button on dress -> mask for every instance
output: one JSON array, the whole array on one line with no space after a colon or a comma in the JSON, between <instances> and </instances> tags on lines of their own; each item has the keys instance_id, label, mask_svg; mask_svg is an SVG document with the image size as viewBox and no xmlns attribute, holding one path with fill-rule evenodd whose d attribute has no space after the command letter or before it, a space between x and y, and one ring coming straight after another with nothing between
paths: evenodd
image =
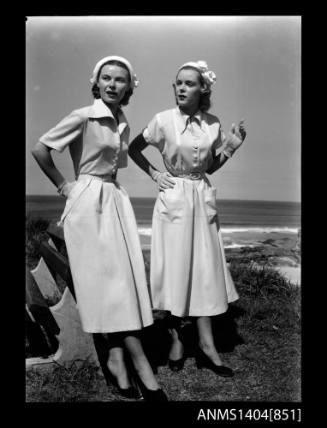
<instances>
[{"instance_id":1,"label":"button on dress","mask_svg":"<svg viewBox=\"0 0 327 428\"><path fill-rule=\"evenodd\" d=\"M126 190L116 181L110 177L119 169L127 166L129 127L123 112L119 109L119 122L118 127L110 109L98 98L94 104L74 111L39 139L47 146L60 152L69 147L77 182L68 195L65 208L61 218L64 228L64 234L77 300L83 330L90 333L107 333L123 331L138 330L153 323L151 304L146 278L143 257L134 213Z\"/></svg>"},{"instance_id":2,"label":"button on dress","mask_svg":"<svg viewBox=\"0 0 327 428\"><path fill-rule=\"evenodd\" d=\"M174 316L212 316L220 314L227 310L229 302L235 301L239 297L227 266L225 256L216 203L216 188L212 187L205 173L212 163L213 157L222 150L223 133L218 118L210 114L198 111L192 118L184 114L177 107L155 115L143 132L145 140L161 152L165 166L174 177L175 187L159 192L154 208L152 227L151 258L151 268L150 279L153 308L170 311Z\"/></svg>"}]
</instances>

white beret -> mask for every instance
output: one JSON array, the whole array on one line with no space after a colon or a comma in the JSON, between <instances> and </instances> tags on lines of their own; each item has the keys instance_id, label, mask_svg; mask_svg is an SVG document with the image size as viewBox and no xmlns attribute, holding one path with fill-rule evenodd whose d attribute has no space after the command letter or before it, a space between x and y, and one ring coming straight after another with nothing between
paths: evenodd
<instances>
[{"instance_id":1,"label":"white beret","mask_svg":"<svg viewBox=\"0 0 327 428\"><path fill-rule=\"evenodd\" d=\"M99 71L103 64L107 63L109 61L118 61L122 62L126 66L129 71L131 80L131 86L132 88L137 87L139 83L131 65L125 58L118 56L107 56L98 61L94 68L92 76L90 80L91 83L93 84L97 82L97 76Z\"/></svg>"},{"instance_id":2,"label":"white beret","mask_svg":"<svg viewBox=\"0 0 327 428\"><path fill-rule=\"evenodd\" d=\"M198 70L199 72L202 76L205 82L209 87L215 83L216 81L216 74L212 71L209 70L206 62L201 60L200 61L192 62L188 62L184 64L179 68L178 72L183 68L188 67L192 67Z\"/></svg>"}]
</instances>

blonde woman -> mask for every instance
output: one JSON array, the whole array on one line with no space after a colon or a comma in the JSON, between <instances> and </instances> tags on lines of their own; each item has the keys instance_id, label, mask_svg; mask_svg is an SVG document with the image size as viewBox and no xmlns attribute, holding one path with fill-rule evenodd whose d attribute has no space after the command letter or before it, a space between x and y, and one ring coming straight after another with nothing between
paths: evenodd
<instances>
[{"instance_id":1,"label":"blonde woman","mask_svg":"<svg viewBox=\"0 0 327 428\"><path fill-rule=\"evenodd\" d=\"M150 365L143 351L139 334L141 329L153 323L151 304L145 276L144 263L134 213L127 193L116 179L117 169L126 167L129 133L129 127L121 106L127 104L138 82L131 65L126 59L118 56L109 56L100 60L95 66L91 80L94 104L75 110L40 138L32 153L43 171L57 188L59 193L66 198L66 205L61 218L64 228L64 233L83 331L90 333L101 333L107 335L110 348L108 367L120 394L129 398L135 398L139 395L133 386L124 361L124 351L128 351L135 369L144 399L150 401L166 401L167 397L159 387ZM51 154L52 149L62 152L68 146L72 158L76 181L67 182L54 164Z\"/></svg>"}]
</instances>

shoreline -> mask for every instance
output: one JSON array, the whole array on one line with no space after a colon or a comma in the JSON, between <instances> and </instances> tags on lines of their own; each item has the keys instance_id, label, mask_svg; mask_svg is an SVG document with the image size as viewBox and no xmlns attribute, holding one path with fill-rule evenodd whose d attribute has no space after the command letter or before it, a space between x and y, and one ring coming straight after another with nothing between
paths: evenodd
<instances>
[{"instance_id":1,"label":"shoreline","mask_svg":"<svg viewBox=\"0 0 327 428\"><path fill-rule=\"evenodd\" d=\"M241 225L220 225L227 262L241 260L259 267L264 265L276 269L287 279L293 284L301 285L301 227L289 226L274 226L270 225L266 226L257 225L253 226ZM150 224L138 220L138 229L141 245L143 252L150 252L151 248L151 236L152 232ZM43 219L48 222L56 224L58 219ZM29 218L33 220L33 216Z\"/></svg>"},{"instance_id":2,"label":"shoreline","mask_svg":"<svg viewBox=\"0 0 327 428\"><path fill-rule=\"evenodd\" d=\"M246 258L255 267L259 269L265 266L275 269L280 273L294 285L301 286L301 271L300 228L297 229L298 233L287 231L271 231L259 231L255 228L244 231L234 231L230 227L227 231L222 228L222 234L226 259L236 261ZM140 238L142 250L146 252L150 252L151 246L151 234L146 235L140 234Z\"/></svg>"}]
</instances>

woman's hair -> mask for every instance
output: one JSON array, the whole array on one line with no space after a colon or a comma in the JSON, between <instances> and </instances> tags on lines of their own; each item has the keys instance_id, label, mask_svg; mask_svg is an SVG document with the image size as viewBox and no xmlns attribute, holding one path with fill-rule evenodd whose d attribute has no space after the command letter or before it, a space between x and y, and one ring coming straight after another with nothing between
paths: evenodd
<instances>
[{"instance_id":1,"label":"woman's hair","mask_svg":"<svg viewBox=\"0 0 327 428\"><path fill-rule=\"evenodd\" d=\"M97 80L98 81L101 71L103 67L104 66L108 64L115 65L119 66L125 69L128 73L129 83L131 83L131 77L128 69L125 64L117 60L109 60L109 61L103 64L99 70L96 81ZM133 94L133 90L131 87L126 91L124 96L120 102L120 105L127 105L132 94ZM96 100L100 98L100 91L98 86L97 83L94 83L91 89L93 96Z\"/></svg>"},{"instance_id":2,"label":"woman's hair","mask_svg":"<svg viewBox=\"0 0 327 428\"><path fill-rule=\"evenodd\" d=\"M199 105L199 110L203 112L204 112L208 111L211 107L211 99L210 101L211 93L211 89L207 87L203 78L200 72L194 67L190 66L188 66L181 68L178 72L178 73L183 69L189 69L194 70L198 72L199 80L201 85L207 88L206 92L201 94L200 96ZM177 99L176 97L176 104L178 104ZM177 80L177 75L176 78Z\"/></svg>"}]
</instances>

